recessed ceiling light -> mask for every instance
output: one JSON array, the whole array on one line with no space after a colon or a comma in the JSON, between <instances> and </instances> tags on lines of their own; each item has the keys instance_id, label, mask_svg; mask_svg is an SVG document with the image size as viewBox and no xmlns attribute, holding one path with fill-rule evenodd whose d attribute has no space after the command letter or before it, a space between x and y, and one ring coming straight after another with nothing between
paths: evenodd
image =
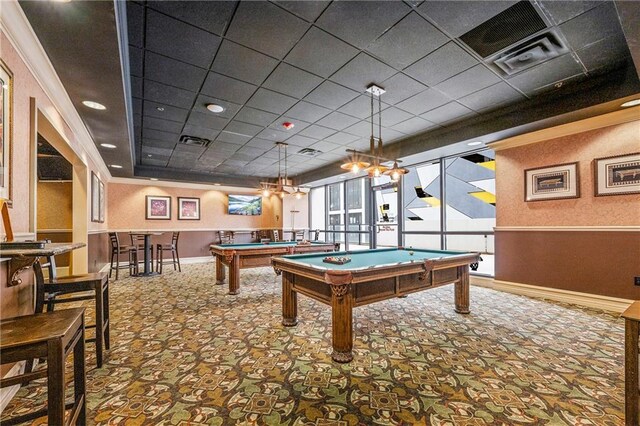
<instances>
[{"instance_id":1,"label":"recessed ceiling light","mask_svg":"<svg viewBox=\"0 0 640 426\"><path fill-rule=\"evenodd\" d=\"M214 104L207 104L206 107L208 110L214 113L220 113L224 111L224 107L220 105Z\"/></svg>"},{"instance_id":2,"label":"recessed ceiling light","mask_svg":"<svg viewBox=\"0 0 640 426\"><path fill-rule=\"evenodd\" d=\"M467 143L468 146L477 146L482 144L484 142L478 141L475 141Z\"/></svg>"},{"instance_id":3,"label":"recessed ceiling light","mask_svg":"<svg viewBox=\"0 0 640 426\"><path fill-rule=\"evenodd\" d=\"M152 157L152 154L147 154L147 157Z\"/></svg>"},{"instance_id":4,"label":"recessed ceiling light","mask_svg":"<svg viewBox=\"0 0 640 426\"><path fill-rule=\"evenodd\" d=\"M165 108L163 107L156 107L156 110L161 112L165 110Z\"/></svg>"},{"instance_id":5,"label":"recessed ceiling light","mask_svg":"<svg viewBox=\"0 0 640 426\"><path fill-rule=\"evenodd\" d=\"M640 99L633 99L635 100L628 101L622 104L621 103L621 107L628 107L640 105Z\"/></svg>"},{"instance_id":6,"label":"recessed ceiling light","mask_svg":"<svg viewBox=\"0 0 640 426\"><path fill-rule=\"evenodd\" d=\"M218 183L214 183L214 186L219 186L222 184Z\"/></svg>"},{"instance_id":7,"label":"recessed ceiling light","mask_svg":"<svg viewBox=\"0 0 640 426\"><path fill-rule=\"evenodd\" d=\"M115 145L106 143L102 143L101 145L100 143L100 146L105 148L114 149L118 146Z\"/></svg>"},{"instance_id":8,"label":"recessed ceiling light","mask_svg":"<svg viewBox=\"0 0 640 426\"><path fill-rule=\"evenodd\" d=\"M158 181L158 179L156 178L150 178L151 181Z\"/></svg>"},{"instance_id":9,"label":"recessed ceiling light","mask_svg":"<svg viewBox=\"0 0 640 426\"><path fill-rule=\"evenodd\" d=\"M109 166L112 168L120 169L123 167L120 165L113 164Z\"/></svg>"},{"instance_id":10,"label":"recessed ceiling light","mask_svg":"<svg viewBox=\"0 0 640 426\"><path fill-rule=\"evenodd\" d=\"M106 110L106 107L103 105L99 103L92 101L83 101L82 104L90 108L98 110Z\"/></svg>"}]
</instances>

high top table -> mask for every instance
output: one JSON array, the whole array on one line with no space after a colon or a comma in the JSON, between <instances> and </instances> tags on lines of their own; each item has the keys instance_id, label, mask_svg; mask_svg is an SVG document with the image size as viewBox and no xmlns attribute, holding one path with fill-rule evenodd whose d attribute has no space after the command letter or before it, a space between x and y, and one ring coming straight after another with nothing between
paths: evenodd
<instances>
[{"instance_id":1,"label":"high top table","mask_svg":"<svg viewBox=\"0 0 640 426\"><path fill-rule=\"evenodd\" d=\"M163 232L152 232L148 231L146 232L129 232L129 235L134 236L144 236L144 269L142 273L138 273L137 276L147 276L156 275L159 273L153 271L153 266L151 263L151 251L152 247L151 242L151 236L159 236L163 234Z\"/></svg>"},{"instance_id":2,"label":"high top table","mask_svg":"<svg viewBox=\"0 0 640 426\"><path fill-rule=\"evenodd\" d=\"M640 301L636 301L629 306L621 315L625 320L625 424L628 426L636 426L640 424L640 375L639 371L640 367L639 347L640 327Z\"/></svg>"}]
</instances>

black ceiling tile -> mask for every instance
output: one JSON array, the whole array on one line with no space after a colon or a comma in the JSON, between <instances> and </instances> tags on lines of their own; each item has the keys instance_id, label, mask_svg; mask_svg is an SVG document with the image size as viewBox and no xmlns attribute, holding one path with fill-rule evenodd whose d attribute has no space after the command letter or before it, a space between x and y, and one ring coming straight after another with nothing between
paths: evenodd
<instances>
[{"instance_id":1,"label":"black ceiling tile","mask_svg":"<svg viewBox=\"0 0 640 426\"><path fill-rule=\"evenodd\" d=\"M229 75L241 80L258 85L262 83L278 64L277 60L255 51L227 40L224 40L220 48L213 65L212 70L222 74Z\"/></svg>"},{"instance_id":2,"label":"black ceiling tile","mask_svg":"<svg viewBox=\"0 0 640 426\"><path fill-rule=\"evenodd\" d=\"M236 145L237 146L241 146L247 143L251 138L251 136L243 135L245 134L240 134L229 131L221 131L216 140L223 143Z\"/></svg>"},{"instance_id":3,"label":"black ceiling tile","mask_svg":"<svg viewBox=\"0 0 640 426\"><path fill-rule=\"evenodd\" d=\"M230 119L234 117L241 107L241 105L226 101L218 98L207 96L201 94L197 98L193 110L199 112L212 115L213 116ZM225 109L219 113L214 113L210 111L205 107L209 104L213 104L221 106Z\"/></svg>"},{"instance_id":4,"label":"black ceiling tile","mask_svg":"<svg viewBox=\"0 0 640 426\"><path fill-rule=\"evenodd\" d=\"M153 159L153 156L168 157L170 156L174 149L156 147L144 145L141 146L141 150L142 154L146 157L149 154L151 154Z\"/></svg>"},{"instance_id":5,"label":"black ceiling tile","mask_svg":"<svg viewBox=\"0 0 640 426\"><path fill-rule=\"evenodd\" d=\"M195 92L199 90L207 72L200 68L169 58L146 51L145 58L145 65L144 78Z\"/></svg>"},{"instance_id":6,"label":"black ceiling tile","mask_svg":"<svg viewBox=\"0 0 640 426\"><path fill-rule=\"evenodd\" d=\"M232 16L236 3L235 1L152 1L147 3L148 6L188 23L219 35L223 35L225 30Z\"/></svg>"},{"instance_id":7,"label":"black ceiling tile","mask_svg":"<svg viewBox=\"0 0 640 426\"><path fill-rule=\"evenodd\" d=\"M281 114L283 113L293 106L298 101L295 98L262 88L259 88L256 92L246 104L248 106L274 113Z\"/></svg>"},{"instance_id":8,"label":"black ceiling tile","mask_svg":"<svg viewBox=\"0 0 640 426\"><path fill-rule=\"evenodd\" d=\"M227 161L228 163L238 161L247 162L251 161L254 157L254 156L247 154L241 153L238 151L230 157Z\"/></svg>"},{"instance_id":9,"label":"black ceiling tile","mask_svg":"<svg viewBox=\"0 0 640 426\"><path fill-rule=\"evenodd\" d=\"M275 114L253 108L245 106L239 112L235 117L235 120L260 126L265 127L272 123L276 119L278 118L278 114Z\"/></svg>"},{"instance_id":10,"label":"black ceiling tile","mask_svg":"<svg viewBox=\"0 0 640 426\"><path fill-rule=\"evenodd\" d=\"M362 119L367 118L371 116L371 99L369 93L361 95L339 108L338 111L357 118ZM374 97L374 111L377 111L378 105L378 99ZM388 107L388 103L382 102L382 109ZM385 94L383 98L387 95Z\"/></svg>"},{"instance_id":11,"label":"black ceiling tile","mask_svg":"<svg viewBox=\"0 0 640 426\"><path fill-rule=\"evenodd\" d=\"M196 93L186 90L148 80L144 84L144 99L163 104L186 109L190 109L193 105L196 95Z\"/></svg>"},{"instance_id":12,"label":"black ceiling tile","mask_svg":"<svg viewBox=\"0 0 640 426\"><path fill-rule=\"evenodd\" d=\"M203 156L213 156L222 155L223 153L227 153L230 155L236 152L240 147L236 144L232 144L226 143L219 141L215 141L209 146Z\"/></svg>"},{"instance_id":13,"label":"black ceiling tile","mask_svg":"<svg viewBox=\"0 0 640 426\"><path fill-rule=\"evenodd\" d=\"M146 49L204 68L208 68L220 43L220 37L148 9L147 14L146 36L145 43Z\"/></svg>"},{"instance_id":14,"label":"black ceiling tile","mask_svg":"<svg viewBox=\"0 0 640 426\"><path fill-rule=\"evenodd\" d=\"M545 86L564 80L577 75L583 74L583 67L573 58L572 54L565 54L565 55L555 58L535 67L531 68L508 79L509 83L518 89L529 95L541 90L545 90Z\"/></svg>"},{"instance_id":15,"label":"black ceiling tile","mask_svg":"<svg viewBox=\"0 0 640 426\"><path fill-rule=\"evenodd\" d=\"M339 112L333 112L317 122L317 124L333 129L338 130L342 130L347 127L351 126L359 121L359 119Z\"/></svg>"},{"instance_id":16,"label":"black ceiling tile","mask_svg":"<svg viewBox=\"0 0 640 426\"><path fill-rule=\"evenodd\" d=\"M331 110L317 105L312 104L307 102L302 101L294 105L288 112L287 110L287 115L308 122L314 122L327 115L331 112Z\"/></svg>"},{"instance_id":17,"label":"black ceiling tile","mask_svg":"<svg viewBox=\"0 0 640 426\"><path fill-rule=\"evenodd\" d=\"M578 50L598 41L609 37L622 34L622 31L616 8L613 2L607 2L586 12L560 25L560 29L565 36L569 44L574 50Z\"/></svg>"},{"instance_id":18,"label":"black ceiling tile","mask_svg":"<svg viewBox=\"0 0 640 426\"><path fill-rule=\"evenodd\" d=\"M205 80L201 93L218 98L241 104L245 103L256 90L257 86L236 79L212 72L210 72Z\"/></svg>"},{"instance_id":19,"label":"black ceiling tile","mask_svg":"<svg viewBox=\"0 0 640 426\"><path fill-rule=\"evenodd\" d=\"M418 117L414 117L393 126L391 127L395 130L407 134L414 134L426 131L427 130L436 126L435 124L428 121L422 118Z\"/></svg>"},{"instance_id":20,"label":"black ceiling tile","mask_svg":"<svg viewBox=\"0 0 640 426\"><path fill-rule=\"evenodd\" d=\"M389 127L413 117L413 115L394 107L389 107L391 108L383 109L381 117L382 121L382 126ZM374 123L377 127L378 122L378 118L377 114L374 118Z\"/></svg>"},{"instance_id":21,"label":"black ceiling tile","mask_svg":"<svg viewBox=\"0 0 640 426\"><path fill-rule=\"evenodd\" d=\"M141 48L144 47L144 9L141 5L131 2L127 2L126 9L128 39L128 43Z\"/></svg>"},{"instance_id":22,"label":"black ceiling tile","mask_svg":"<svg viewBox=\"0 0 640 426\"><path fill-rule=\"evenodd\" d=\"M336 109L358 96L358 92L352 90L329 81L325 81L318 87L305 97L306 101L335 110Z\"/></svg>"},{"instance_id":23,"label":"black ceiling tile","mask_svg":"<svg viewBox=\"0 0 640 426\"><path fill-rule=\"evenodd\" d=\"M195 145L177 144L172 156L191 157L189 158L198 157L204 152L206 148L202 146Z\"/></svg>"},{"instance_id":24,"label":"black ceiling tile","mask_svg":"<svg viewBox=\"0 0 640 426\"><path fill-rule=\"evenodd\" d=\"M153 129L143 128L143 139L152 139L162 141L177 143L179 138L179 134L175 133L171 133Z\"/></svg>"},{"instance_id":25,"label":"black ceiling tile","mask_svg":"<svg viewBox=\"0 0 640 426\"><path fill-rule=\"evenodd\" d=\"M362 137L366 137L368 138L371 134L371 126L370 122L363 120L343 130L348 133L356 135Z\"/></svg>"},{"instance_id":26,"label":"black ceiling tile","mask_svg":"<svg viewBox=\"0 0 640 426\"><path fill-rule=\"evenodd\" d=\"M547 15L551 17L552 21L557 25L562 23L575 17L601 4L607 0L585 1L568 1L546 0L538 1L538 2Z\"/></svg>"},{"instance_id":27,"label":"black ceiling tile","mask_svg":"<svg viewBox=\"0 0 640 426\"><path fill-rule=\"evenodd\" d=\"M592 71L602 67L609 66L630 55L629 49L624 35L620 34L594 43L576 52L578 56L588 71Z\"/></svg>"},{"instance_id":28,"label":"black ceiling tile","mask_svg":"<svg viewBox=\"0 0 640 426\"><path fill-rule=\"evenodd\" d=\"M265 149L263 149L255 147L247 146L242 146L238 151L239 154L242 154L250 156L254 159L259 156L265 152ZM271 161L270 159L268 164L272 164L272 159Z\"/></svg>"},{"instance_id":29,"label":"black ceiling tile","mask_svg":"<svg viewBox=\"0 0 640 426\"><path fill-rule=\"evenodd\" d=\"M502 81L499 77L482 65L479 64L442 82L435 86L436 89L454 99L460 98L469 94L490 86Z\"/></svg>"},{"instance_id":30,"label":"black ceiling tile","mask_svg":"<svg viewBox=\"0 0 640 426\"><path fill-rule=\"evenodd\" d=\"M128 48L129 52L129 68L130 74L139 77L143 77L143 50L130 45Z\"/></svg>"},{"instance_id":31,"label":"black ceiling tile","mask_svg":"<svg viewBox=\"0 0 640 426\"><path fill-rule=\"evenodd\" d=\"M289 1L277 0L274 2L295 14L310 22L314 22L331 1L305 0L307 1Z\"/></svg>"},{"instance_id":32,"label":"black ceiling tile","mask_svg":"<svg viewBox=\"0 0 640 426\"><path fill-rule=\"evenodd\" d=\"M287 143L294 146L303 147L308 147L312 145L317 142L317 139L311 138L304 136L302 136L298 134L291 137L291 138L287 139Z\"/></svg>"},{"instance_id":33,"label":"black ceiling tile","mask_svg":"<svg viewBox=\"0 0 640 426\"><path fill-rule=\"evenodd\" d=\"M183 123L152 117L145 117L142 124L144 128L151 129L159 130L177 134L180 133L183 127Z\"/></svg>"},{"instance_id":34,"label":"black ceiling tile","mask_svg":"<svg viewBox=\"0 0 640 426\"><path fill-rule=\"evenodd\" d=\"M387 103L392 105L400 102L427 89L427 86L401 73L399 73L386 80L382 83L382 87L387 91L382 95L383 103Z\"/></svg>"},{"instance_id":35,"label":"black ceiling tile","mask_svg":"<svg viewBox=\"0 0 640 426\"><path fill-rule=\"evenodd\" d=\"M324 77L328 77L340 68L358 53L356 49L333 36L313 26L296 45L286 57L284 61L315 74Z\"/></svg>"},{"instance_id":36,"label":"black ceiling tile","mask_svg":"<svg viewBox=\"0 0 640 426\"><path fill-rule=\"evenodd\" d=\"M272 159L277 158L277 151L272 152L274 147L274 142L269 140L257 138L253 138L245 145L248 146L255 147L263 149L265 152L264 157Z\"/></svg>"},{"instance_id":37,"label":"black ceiling tile","mask_svg":"<svg viewBox=\"0 0 640 426\"><path fill-rule=\"evenodd\" d=\"M400 103L396 104L397 107L410 113L417 115L450 102L451 99L439 92L433 89L428 89Z\"/></svg>"},{"instance_id":38,"label":"black ceiling tile","mask_svg":"<svg viewBox=\"0 0 640 426\"><path fill-rule=\"evenodd\" d=\"M143 96L142 79L138 77L136 77L132 75L131 78L131 91L132 97L142 98Z\"/></svg>"},{"instance_id":39,"label":"black ceiling tile","mask_svg":"<svg viewBox=\"0 0 640 426\"><path fill-rule=\"evenodd\" d=\"M141 160L141 164L151 166L155 166L166 167L167 163L167 161L163 160L158 160L151 158L142 158Z\"/></svg>"},{"instance_id":40,"label":"black ceiling tile","mask_svg":"<svg viewBox=\"0 0 640 426\"><path fill-rule=\"evenodd\" d=\"M267 158L262 156L263 153L264 155L264 150L260 149L257 149L261 152L260 156L251 161L251 165L255 165L255 166L263 168L265 166L270 166L274 164L275 163L273 159L271 158Z\"/></svg>"},{"instance_id":41,"label":"black ceiling tile","mask_svg":"<svg viewBox=\"0 0 640 426\"><path fill-rule=\"evenodd\" d=\"M330 77L331 80L362 93L364 92L369 84L374 83L381 84L381 82L387 79L396 73L396 70L364 53L361 53Z\"/></svg>"},{"instance_id":42,"label":"black ceiling tile","mask_svg":"<svg viewBox=\"0 0 640 426\"><path fill-rule=\"evenodd\" d=\"M283 58L307 30L309 24L292 14L269 2L247 1L249 2L241 2L226 33L225 37L274 57Z\"/></svg>"},{"instance_id":43,"label":"black ceiling tile","mask_svg":"<svg viewBox=\"0 0 640 426\"><path fill-rule=\"evenodd\" d=\"M291 133L285 131L272 128L266 128L256 135L258 138L267 140L275 142L279 141L283 141L292 136Z\"/></svg>"},{"instance_id":44,"label":"black ceiling tile","mask_svg":"<svg viewBox=\"0 0 640 426\"><path fill-rule=\"evenodd\" d=\"M224 129L224 133L232 133L248 137L252 137L256 135L262 131L264 127L237 121L233 120Z\"/></svg>"},{"instance_id":45,"label":"black ceiling tile","mask_svg":"<svg viewBox=\"0 0 640 426\"><path fill-rule=\"evenodd\" d=\"M339 132L325 138L323 139L329 142L335 143L340 145L344 145L352 142L359 138L359 136L358 136L343 132Z\"/></svg>"},{"instance_id":46,"label":"black ceiling tile","mask_svg":"<svg viewBox=\"0 0 640 426\"><path fill-rule=\"evenodd\" d=\"M452 37L458 37L472 29L513 5L518 1L485 1L475 0L473 1L425 1L422 5L418 7L418 11L432 20Z\"/></svg>"},{"instance_id":47,"label":"black ceiling tile","mask_svg":"<svg viewBox=\"0 0 640 426\"><path fill-rule=\"evenodd\" d=\"M303 130L300 135L317 139L323 139L337 132L333 129L317 125L312 125Z\"/></svg>"},{"instance_id":48,"label":"black ceiling tile","mask_svg":"<svg viewBox=\"0 0 640 426\"><path fill-rule=\"evenodd\" d=\"M456 102L451 102L447 104L431 110L426 113L421 115L422 118L437 124L444 124L452 121L456 121L465 117L475 114L473 111L462 105Z\"/></svg>"},{"instance_id":49,"label":"black ceiling tile","mask_svg":"<svg viewBox=\"0 0 640 426\"><path fill-rule=\"evenodd\" d=\"M132 101L132 106L134 117L137 113L137 115L142 115L143 104L143 100L140 98L133 98Z\"/></svg>"},{"instance_id":50,"label":"black ceiling tile","mask_svg":"<svg viewBox=\"0 0 640 426\"><path fill-rule=\"evenodd\" d=\"M142 138L142 144L146 146L156 147L160 148L169 149L173 150L176 144L176 141L167 141L152 139L146 139Z\"/></svg>"},{"instance_id":51,"label":"black ceiling tile","mask_svg":"<svg viewBox=\"0 0 640 426\"><path fill-rule=\"evenodd\" d=\"M510 103L525 100L525 98L521 93L514 89L506 83L501 82L464 97L458 99L458 102L476 111L480 111L495 108Z\"/></svg>"},{"instance_id":52,"label":"black ceiling tile","mask_svg":"<svg viewBox=\"0 0 640 426\"><path fill-rule=\"evenodd\" d=\"M189 111L184 109L174 107L165 105L150 101L144 100L144 116L148 116L180 122L184 122L187 118Z\"/></svg>"},{"instance_id":53,"label":"black ceiling tile","mask_svg":"<svg viewBox=\"0 0 640 426\"><path fill-rule=\"evenodd\" d=\"M264 87L293 97L302 98L321 83L323 79L312 74L282 62L278 66L262 85Z\"/></svg>"},{"instance_id":54,"label":"black ceiling tile","mask_svg":"<svg viewBox=\"0 0 640 426\"><path fill-rule=\"evenodd\" d=\"M186 135L191 136L212 140L216 138L219 134L219 130L215 130L190 124L186 124L182 132L182 135Z\"/></svg>"},{"instance_id":55,"label":"black ceiling tile","mask_svg":"<svg viewBox=\"0 0 640 426\"><path fill-rule=\"evenodd\" d=\"M399 69L403 69L449 41L449 38L428 22L414 12L404 18L397 24L368 46L367 50L387 63Z\"/></svg>"},{"instance_id":56,"label":"black ceiling tile","mask_svg":"<svg viewBox=\"0 0 640 426\"><path fill-rule=\"evenodd\" d=\"M461 72L477 64L479 62L454 43L450 42L423 58L406 69L405 73L423 83L429 86L433 86L440 82Z\"/></svg>"},{"instance_id":57,"label":"black ceiling tile","mask_svg":"<svg viewBox=\"0 0 640 426\"><path fill-rule=\"evenodd\" d=\"M224 118L218 117L212 114L199 113L192 111L189 116L187 123L193 125L201 127L208 128L215 130L220 130L225 127L229 120Z\"/></svg>"},{"instance_id":58,"label":"black ceiling tile","mask_svg":"<svg viewBox=\"0 0 640 426\"><path fill-rule=\"evenodd\" d=\"M325 10L316 23L320 27L342 39L362 49L366 48L369 43L374 40L399 20L411 10L406 4L395 1L365 1L361 2L347 1L335 1Z\"/></svg>"}]
</instances>

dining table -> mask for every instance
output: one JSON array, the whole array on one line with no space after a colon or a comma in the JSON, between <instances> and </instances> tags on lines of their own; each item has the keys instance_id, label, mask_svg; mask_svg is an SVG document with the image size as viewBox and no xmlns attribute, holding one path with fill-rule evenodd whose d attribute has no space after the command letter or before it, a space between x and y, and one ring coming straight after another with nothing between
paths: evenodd
<instances>
[{"instance_id":1,"label":"dining table","mask_svg":"<svg viewBox=\"0 0 640 426\"><path fill-rule=\"evenodd\" d=\"M154 272L152 263L151 259L152 251L151 237L163 235L163 232L145 231L131 231L128 235L135 236L144 236L144 243L143 247L144 253L144 267L143 272L139 273L135 276L150 276L159 274L158 272Z\"/></svg>"}]
</instances>

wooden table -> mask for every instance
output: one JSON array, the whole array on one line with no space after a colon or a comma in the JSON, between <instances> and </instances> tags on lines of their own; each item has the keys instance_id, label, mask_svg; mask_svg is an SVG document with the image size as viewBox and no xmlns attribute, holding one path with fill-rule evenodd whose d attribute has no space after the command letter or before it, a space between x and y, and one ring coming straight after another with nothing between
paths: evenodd
<instances>
[{"instance_id":1,"label":"wooden table","mask_svg":"<svg viewBox=\"0 0 640 426\"><path fill-rule=\"evenodd\" d=\"M59 255L77 249L84 247L85 243L51 243L45 244L44 248L30 249L2 249L2 256L6 258L10 258L8 268L7 286L11 287L23 283L19 276L20 273L32 267L35 262L41 257L47 257Z\"/></svg>"},{"instance_id":2,"label":"wooden table","mask_svg":"<svg viewBox=\"0 0 640 426\"><path fill-rule=\"evenodd\" d=\"M391 248L332 253L336 257L349 257L351 262L343 264L324 263L325 254L311 254L274 257L272 263L276 273L282 274L282 309L284 326L295 326L297 322L297 293L302 294L330 306L332 310L332 360L339 362L350 362L353 357L353 308L453 283L455 287L454 295L455 311L462 314L469 313L469 264L479 261L479 253L471 253L450 251Z\"/></svg>"},{"instance_id":3,"label":"wooden table","mask_svg":"<svg viewBox=\"0 0 640 426\"><path fill-rule=\"evenodd\" d=\"M640 319L640 301L636 301L629 306L621 315L625 320L625 419L626 426L638 426L640 422L640 375L639 371L640 365L639 351Z\"/></svg>"},{"instance_id":4,"label":"wooden table","mask_svg":"<svg viewBox=\"0 0 640 426\"><path fill-rule=\"evenodd\" d=\"M132 236L144 236L144 268L142 273L139 273L135 276L146 276L157 275L158 273L153 271L153 266L151 262L151 252L152 248L151 241L151 236L159 236L163 234L163 232L128 232Z\"/></svg>"}]
</instances>

